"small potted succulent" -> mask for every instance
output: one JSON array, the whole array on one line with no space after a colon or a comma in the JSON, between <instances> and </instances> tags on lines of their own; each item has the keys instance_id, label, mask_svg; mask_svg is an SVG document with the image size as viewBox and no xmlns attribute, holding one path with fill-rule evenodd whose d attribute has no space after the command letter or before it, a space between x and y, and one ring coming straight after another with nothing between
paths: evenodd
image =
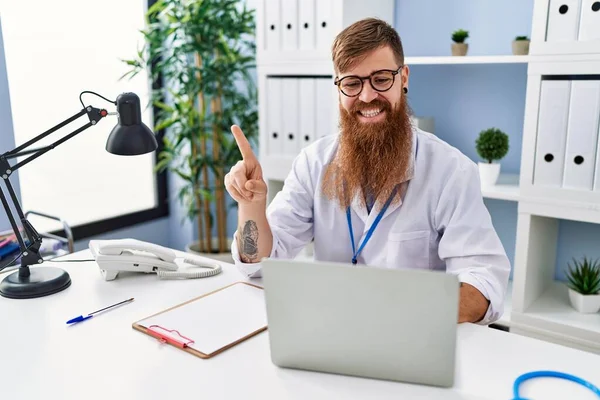
<instances>
[{"instance_id":1,"label":"small potted succulent","mask_svg":"<svg viewBox=\"0 0 600 400\"><path fill-rule=\"evenodd\" d=\"M579 262L573 258L573 265L568 264L568 270L566 271L567 283L569 294L570 303L574 309L581 313L597 313L600 309L600 265L597 260L592 261L585 257Z\"/></svg>"},{"instance_id":2,"label":"small potted succulent","mask_svg":"<svg viewBox=\"0 0 600 400\"><path fill-rule=\"evenodd\" d=\"M481 131L476 141L476 150L478 154L485 162L478 162L481 184L483 186L490 186L495 184L499 176L501 167L499 163L495 162L505 157L509 150L509 140L508 135L499 129L495 128L490 128L485 130Z\"/></svg>"},{"instance_id":3,"label":"small potted succulent","mask_svg":"<svg viewBox=\"0 0 600 400\"><path fill-rule=\"evenodd\" d=\"M451 47L452 55L455 56L466 56L468 49L468 43L465 43L465 41L469 36L469 32L460 28L452 33L452 41L454 42Z\"/></svg>"},{"instance_id":4,"label":"small potted succulent","mask_svg":"<svg viewBox=\"0 0 600 400\"><path fill-rule=\"evenodd\" d=\"M528 55L529 53L530 40L529 37L525 36L516 36L512 43L512 51L513 55Z\"/></svg>"}]
</instances>

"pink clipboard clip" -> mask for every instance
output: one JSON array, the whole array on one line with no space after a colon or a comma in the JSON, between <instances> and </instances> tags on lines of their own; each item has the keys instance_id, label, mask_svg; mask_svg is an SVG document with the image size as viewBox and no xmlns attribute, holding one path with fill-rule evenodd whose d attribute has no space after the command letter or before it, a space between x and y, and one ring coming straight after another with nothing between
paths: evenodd
<instances>
[{"instance_id":1,"label":"pink clipboard clip","mask_svg":"<svg viewBox=\"0 0 600 400\"><path fill-rule=\"evenodd\" d=\"M152 325L147 328L148 333L152 336L156 338L162 343L168 343L180 348L184 348L195 342L191 339L186 337L181 334L176 330L170 330L162 327L158 325ZM179 338L173 336L179 336Z\"/></svg>"}]
</instances>

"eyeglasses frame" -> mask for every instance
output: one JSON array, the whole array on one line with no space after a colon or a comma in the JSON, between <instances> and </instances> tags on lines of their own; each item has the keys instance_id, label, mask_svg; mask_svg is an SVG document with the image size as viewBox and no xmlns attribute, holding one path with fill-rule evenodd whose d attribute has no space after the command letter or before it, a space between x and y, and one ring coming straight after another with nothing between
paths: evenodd
<instances>
[{"instance_id":1,"label":"eyeglasses frame","mask_svg":"<svg viewBox=\"0 0 600 400\"><path fill-rule=\"evenodd\" d=\"M406 65L400 65L397 70L385 69L378 70L371 73L370 75L362 77L355 75L349 75L344 77L340 79L336 78L333 83L338 87L339 91L347 97L355 97L359 96L364 88L364 80L368 79L371 86L375 91L380 92L385 92L391 89L395 82L395 77ZM371 78L376 74L382 72L392 72L392 83L388 89L383 90L379 90L374 87L372 83ZM348 95L341 89L340 84L343 80L349 78L357 78L361 81L361 86L360 90L357 94L352 96Z\"/></svg>"}]
</instances>

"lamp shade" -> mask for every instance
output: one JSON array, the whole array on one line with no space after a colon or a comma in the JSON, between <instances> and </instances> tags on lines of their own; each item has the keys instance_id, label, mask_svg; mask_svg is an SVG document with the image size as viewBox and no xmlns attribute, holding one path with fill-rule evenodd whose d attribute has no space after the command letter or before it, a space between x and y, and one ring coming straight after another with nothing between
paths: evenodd
<instances>
[{"instance_id":1,"label":"lamp shade","mask_svg":"<svg viewBox=\"0 0 600 400\"><path fill-rule=\"evenodd\" d=\"M133 93L123 93L117 97L118 124L112 130L107 141L106 150L112 154L121 155L139 155L151 152L157 149L158 145L154 133L141 121L141 110L139 97Z\"/></svg>"}]
</instances>

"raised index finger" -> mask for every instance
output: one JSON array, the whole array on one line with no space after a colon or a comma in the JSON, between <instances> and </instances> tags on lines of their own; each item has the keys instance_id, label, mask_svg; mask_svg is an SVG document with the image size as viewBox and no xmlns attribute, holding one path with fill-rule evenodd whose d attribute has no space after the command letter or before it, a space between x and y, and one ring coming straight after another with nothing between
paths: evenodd
<instances>
[{"instance_id":1,"label":"raised index finger","mask_svg":"<svg viewBox=\"0 0 600 400\"><path fill-rule=\"evenodd\" d=\"M244 160L252 160L257 159L253 152L250 144L239 126L233 125L231 129L239 149Z\"/></svg>"}]
</instances>

